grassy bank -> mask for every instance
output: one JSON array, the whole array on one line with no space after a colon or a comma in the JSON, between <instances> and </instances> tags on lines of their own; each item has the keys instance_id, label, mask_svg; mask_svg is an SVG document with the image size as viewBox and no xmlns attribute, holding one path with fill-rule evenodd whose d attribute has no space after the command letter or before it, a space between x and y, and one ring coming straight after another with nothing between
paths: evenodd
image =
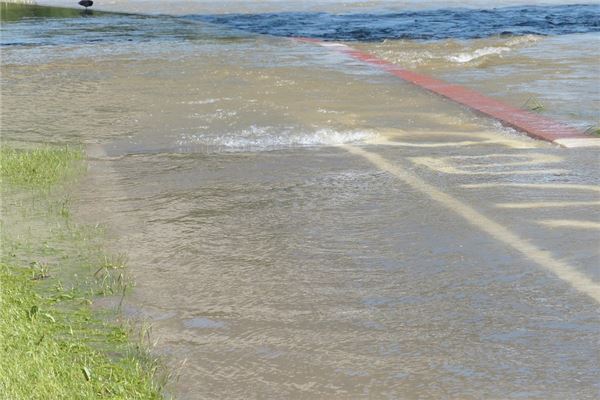
<instances>
[{"instance_id":1,"label":"grassy bank","mask_svg":"<svg viewBox=\"0 0 600 400\"><path fill-rule=\"evenodd\" d=\"M92 310L92 301L99 295L123 295L130 285L123 268L123 257L106 254L103 248L102 228L77 225L71 218L69 192L77 178L84 171L83 154L79 148L44 148L28 150L17 150L3 146L0 150L0 177L2 181L2 253L0 259L0 399L156 399L161 398L163 380L158 372L158 363L149 356L143 341L124 324L119 322L115 312Z\"/></svg>"}]
</instances>

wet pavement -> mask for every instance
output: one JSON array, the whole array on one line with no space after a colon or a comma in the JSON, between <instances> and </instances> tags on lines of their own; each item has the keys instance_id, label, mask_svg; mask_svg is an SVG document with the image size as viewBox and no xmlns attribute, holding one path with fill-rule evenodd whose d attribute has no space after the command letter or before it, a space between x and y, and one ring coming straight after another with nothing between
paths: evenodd
<instances>
[{"instance_id":1,"label":"wet pavement","mask_svg":"<svg viewBox=\"0 0 600 400\"><path fill-rule=\"evenodd\" d=\"M62 54L43 46L6 51L3 63L3 122L12 128L2 136L14 142L84 143L89 149L89 173L79 192L78 215L82 220L106 224L114 251L127 254L136 287L123 306L127 315L151 322L157 351L180 377L169 389L180 399L219 398L592 399L599 398L600 204L598 149L565 149L529 138L363 64L316 46L287 39L241 34L212 24L183 29L191 39L169 41L172 21L157 25L162 34L130 44L124 38L91 46L67 43ZM447 55L437 43L421 43L421 54L439 52L421 67L426 73L441 67L441 59L467 50L449 44ZM562 120L579 124L593 123L594 107L581 107L598 100L593 91L581 91L580 113ZM493 73L497 55L489 55L490 67L454 66L464 80ZM359 45L393 59L402 48L390 42ZM532 40L525 49L550 48L561 37ZM469 52L488 47L491 42L469 41ZM515 82L524 81L530 70L513 69ZM541 65L548 70L562 61L550 58ZM575 34L571 46L590 45ZM511 53L544 54L516 47ZM574 83L585 69L577 69L572 77ZM135 20L119 21L139 27Z\"/></svg>"},{"instance_id":2,"label":"wet pavement","mask_svg":"<svg viewBox=\"0 0 600 400\"><path fill-rule=\"evenodd\" d=\"M452 207L433 199L427 189L406 183L359 156L334 148L227 155L145 155L109 162L114 170L106 179L136 180L135 189L107 193L116 225L130 233L121 237L136 273L137 288L129 303L131 315L152 320L159 351L168 356L174 369L184 360L177 392L179 398L276 398L596 398L598 391L598 253L598 187L594 177L582 172L598 155L581 149L575 155L544 145L520 150L491 143L456 147L432 158L445 164L429 163L432 151L398 146L361 146L359 150L379 156L490 219L534 249L528 256L486 231L486 222L467 220ZM564 269L552 270L554 261L585 275L595 298ZM433 144L425 134L403 139L412 144ZM536 251L543 253L551 262L532 259ZM493 167L481 163L491 157L496 161ZM551 226L558 217L564 225Z\"/></svg>"}]
</instances>

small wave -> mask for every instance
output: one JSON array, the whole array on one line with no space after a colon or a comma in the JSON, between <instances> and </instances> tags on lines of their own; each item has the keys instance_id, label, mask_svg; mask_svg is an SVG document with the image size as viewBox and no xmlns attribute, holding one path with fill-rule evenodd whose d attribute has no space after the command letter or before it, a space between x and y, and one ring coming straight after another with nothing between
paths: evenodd
<instances>
[{"instance_id":1,"label":"small wave","mask_svg":"<svg viewBox=\"0 0 600 400\"><path fill-rule=\"evenodd\" d=\"M543 38L543 36L528 34L529 35L518 36L512 37L506 41L505 45L508 46L518 46L524 44L534 43L537 42Z\"/></svg>"},{"instance_id":2,"label":"small wave","mask_svg":"<svg viewBox=\"0 0 600 400\"><path fill-rule=\"evenodd\" d=\"M284 128L252 126L248 129L233 133L217 135L213 134L200 134L184 135L178 140L177 145L183 147L203 147L207 150L222 151L263 151L298 147L329 146L366 141L377 137L374 132L358 130L354 131L339 131L332 129L318 129L312 132L303 132L293 128Z\"/></svg>"},{"instance_id":3,"label":"small wave","mask_svg":"<svg viewBox=\"0 0 600 400\"><path fill-rule=\"evenodd\" d=\"M474 39L501 36L544 35L562 35L576 33L598 32L600 28L598 21L600 7L595 3L558 5L520 5L492 8L447 8L424 10L407 10L399 12L333 14L324 12L288 12L253 14L248 14L192 15L185 18L195 19L260 34L289 37L308 37L339 41L381 42L386 39L436 40L455 38L460 39Z\"/></svg>"},{"instance_id":4,"label":"small wave","mask_svg":"<svg viewBox=\"0 0 600 400\"><path fill-rule=\"evenodd\" d=\"M210 98L206 99L196 100L190 101L180 102L180 104L194 105L198 105L213 104L219 102L229 100L233 100L230 98Z\"/></svg>"},{"instance_id":5,"label":"small wave","mask_svg":"<svg viewBox=\"0 0 600 400\"><path fill-rule=\"evenodd\" d=\"M373 44L354 44L354 46L376 55L396 64L409 68L444 68L457 64L461 65L478 66L503 59L514 50L516 54L520 49L539 41L544 37L533 35L527 35L519 37L500 37L462 41L453 39L431 42L422 42L406 40L395 40L387 39L381 43Z\"/></svg>"},{"instance_id":6,"label":"small wave","mask_svg":"<svg viewBox=\"0 0 600 400\"><path fill-rule=\"evenodd\" d=\"M508 47L486 47L484 48L478 49L472 52L465 52L450 56L446 56L445 59L452 62L459 63L466 63L474 60L479 58L491 55L499 55L503 53L512 50Z\"/></svg>"}]
</instances>

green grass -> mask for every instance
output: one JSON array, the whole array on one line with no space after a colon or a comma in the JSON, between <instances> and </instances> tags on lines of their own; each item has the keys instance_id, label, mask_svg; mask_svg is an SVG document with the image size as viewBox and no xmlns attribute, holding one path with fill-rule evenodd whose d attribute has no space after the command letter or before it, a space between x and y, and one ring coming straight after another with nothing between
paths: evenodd
<instances>
[{"instance_id":1,"label":"green grass","mask_svg":"<svg viewBox=\"0 0 600 400\"><path fill-rule=\"evenodd\" d=\"M77 148L42 147L23 151L2 145L0 152L0 177L2 181L0 279L0 399L22 400L29 399L160 399L167 379L159 362L150 356L145 342L121 321L117 311L93 309L91 305L98 296L111 296L118 301L132 284L126 273L126 256L106 254L104 231L101 226L78 225L71 217L71 192L85 166L83 152Z\"/></svg>"},{"instance_id":2,"label":"green grass","mask_svg":"<svg viewBox=\"0 0 600 400\"><path fill-rule=\"evenodd\" d=\"M0 176L2 179L2 184L24 187L34 187L39 189L48 188L60 182L64 181L80 172L83 158L83 154L82 149L66 147L45 147L29 150L21 150L5 146L0 147Z\"/></svg>"},{"instance_id":3,"label":"green grass","mask_svg":"<svg viewBox=\"0 0 600 400\"><path fill-rule=\"evenodd\" d=\"M77 18L82 16L82 9L76 9L57 7L51 7L35 5L33 0L12 0L8 1L0 1L0 22L7 23L18 21L27 18Z\"/></svg>"},{"instance_id":4,"label":"green grass","mask_svg":"<svg viewBox=\"0 0 600 400\"><path fill-rule=\"evenodd\" d=\"M161 387L154 382L158 364L145 356L143 345L135 345L129 342L130 333L120 326L103 322L94 316L85 297L72 290L67 291L59 287L51 291L39 287L43 278L36 269L12 267L0 263L0 398L12 399L160 399ZM103 349L110 347L112 356Z\"/></svg>"}]
</instances>

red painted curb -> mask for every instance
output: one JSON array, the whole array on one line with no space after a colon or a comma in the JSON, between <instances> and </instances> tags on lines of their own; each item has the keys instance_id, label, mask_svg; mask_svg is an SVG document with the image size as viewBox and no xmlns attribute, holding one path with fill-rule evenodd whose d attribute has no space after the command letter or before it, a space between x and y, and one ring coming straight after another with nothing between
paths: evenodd
<instances>
[{"instance_id":1,"label":"red painted curb","mask_svg":"<svg viewBox=\"0 0 600 400\"><path fill-rule=\"evenodd\" d=\"M517 108L484 95L478 92L460 85L452 84L421 74L401 68L392 63L346 45L309 38L295 38L299 41L313 43L328 47L359 60L377 66L394 75L417 86L461 104L466 106L475 111L498 120L504 125L523 132L531 137L552 142L564 139L571 139L600 140L580 132L571 127L547 117L525 110Z\"/></svg>"}]
</instances>

